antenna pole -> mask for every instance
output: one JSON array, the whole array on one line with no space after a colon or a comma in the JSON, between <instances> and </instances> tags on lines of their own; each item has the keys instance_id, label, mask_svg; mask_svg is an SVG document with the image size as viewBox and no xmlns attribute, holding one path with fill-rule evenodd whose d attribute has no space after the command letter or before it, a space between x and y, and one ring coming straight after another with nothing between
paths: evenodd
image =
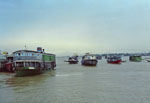
<instances>
[{"instance_id":1,"label":"antenna pole","mask_svg":"<svg viewBox=\"0 0 150 103\"><path fill-rule=\"evenodd\" d=\"M26 43L24 47L26 48L24 49L27 49Z\"/></svg>"}]
</instances>

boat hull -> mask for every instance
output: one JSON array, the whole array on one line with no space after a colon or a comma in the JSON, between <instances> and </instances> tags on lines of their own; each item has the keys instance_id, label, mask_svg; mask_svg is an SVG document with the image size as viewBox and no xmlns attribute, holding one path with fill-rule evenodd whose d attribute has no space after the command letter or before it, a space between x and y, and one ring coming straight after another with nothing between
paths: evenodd
<instances>
[{"instance_id":1,"label":"boat hull","mask_svg":"<svg viewBox=\"0 0 150 103\"><path fill-rule=\"evenodd\" d=\"M132 62L141 62L143 60L134 59L136 60L129 60Z\"/></svg>"},{"instance_id":2,"label":"boat hull","mask_svg":"<svg viewBox=\"0 0 150 103\"><path fill-rule=\"evenodd\" d=\"M13 67L13 63L6 63L6 70L9 72L14 72Z\"/></svg>"},{"instance_id":3,"label":"boat hull","mask_svg":"<svg viewBox=\"0 0 150 103\"><path fill-rule=\"evenodd\" d=\"M116 60L118 61L107 61L108 63L113 64L121 64L121 60Z\"/></svg>"},{"instance_id":4,"label":"boat hull","mask_svg":"<svg viewBox=\"0 0 150 103\"><path fill-rule=\"evenodd\" d=\"M81 61L82 65L89 66L96 66L97 64L97 60L83 60Z\"/></svg>"},{"instance_id":5,"label":"boat hull","mask_svg":"<svg viewBox=\"0 0 150 103\"><path fill-rule=\"evenodd\" d=\"M77 61L68 61L70 65L71 64L77 64L79 62Z\"/></svg>"},{"instance_id":6,"label":"boat hull","mask_svg":"<svg viewBox=\"0 0 150 103\"><path fill-rule=\"evenodd\" d=\"M48 69L49 68L42 68L28 69L31 67L21 67L16 69L15 68L15 73L17 77L29 76L41 74L48 71L53 70L55 70L53 67Z\"/></svg>"},{"instance_id":7,"label":"boat hull","mask_svg":"<svg viewBox=\"0 0 150 103\"><path fill-rule=\"evenodd\" d=\"M16 76L20 77L24 76L28 76L37 75L43 73L43 71L39 69L17 69L16 71L15 69Z\"/></svg>"}]
</instances>

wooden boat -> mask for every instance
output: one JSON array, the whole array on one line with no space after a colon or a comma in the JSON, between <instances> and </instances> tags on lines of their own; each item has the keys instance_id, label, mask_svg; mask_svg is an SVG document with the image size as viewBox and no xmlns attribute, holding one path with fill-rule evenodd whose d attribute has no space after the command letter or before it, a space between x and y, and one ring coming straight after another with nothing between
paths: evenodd
<instances>
[{"instance_id":1,"label":"wooden boat","mask_svg":"<svg viewBox=\"0 0 150 103\"><path fill-rule=\"evenodd\" d=\"M97 62L96 56L88 53L82 57L81 64L87 66L96 66L98 61Z\"/></svg>"},{"instance_id":2,"label":"wooden boat","mask_svg":"<svg viewBox=\"0 0 150 103\"><path fill-rule=\"evenodd\" d=\"M73 57L69 57L68 59L69 60L64 62L69 62L69 64L77 64L78 62L78 56L71 56Z\"/></svg>"},{"instance_id":3,"label":"wooden boat","mask_svg":"<svg viewBox=\"0 0 150 103\"><path fill-rule=\"evenodd\" d=\"M45 53L44 50L43 51L41 47L39 47L38 46L37 51L27 50L20 50L13 52L14 58L13 64L15 69L16 76L27 76L40 74L46 72L44 71L54 70L54 69L56 66L55 55L53 54Z\"/></svg>"},{"instance_id":4,"label":"wooden boat","mask_svg":"<svg viewBox=\"0 0 150 103\"><path fill-rule=\"evenodd\" d=\"M141 62L142 61L142 57L140 56L130 56L129 59L130 61L137 62Z\"/></svg>"},{"instance_id":5,"label":"wooden boat","mask_svg":"<svg viewBox=\"0 0 150 103\"><path fill-rule=\"evenodd\" d=\"M109 57L107 58L107 62L113 64L121 64L122 60L121 61L121 57L120 57L112 56L114 57Z\"/></svg>"}]
</instances>

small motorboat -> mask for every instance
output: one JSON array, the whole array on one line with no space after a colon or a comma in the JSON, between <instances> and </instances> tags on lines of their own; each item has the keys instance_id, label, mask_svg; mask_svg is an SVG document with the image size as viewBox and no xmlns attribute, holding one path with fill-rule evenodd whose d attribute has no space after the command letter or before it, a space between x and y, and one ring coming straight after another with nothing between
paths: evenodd
<instances>
[{"instance_id":1,"label":"small motorboat","mask_svg":"<svg viewBox=\"0 0 150 103\"><path fill-rule=\"evenodd\" d=\"M147 60L147 62L150 62L150 60Z\"/></svg>"},{"instance_id":2,"label":"small motorboat","mask_svg":"<svg viewBox=\"0 0 150 103\"><path fill-rule=\"evenodd\" d=\"M108 57L107 59L107 63L116 64L121 64L122 60L121 61L121 57L114 56L112 57Z\"/></svg>"},{"instance_id":3,"label":"small motorboat","mask_svg":"<svg viewBox=\"0 0 150 103\"><path fill-rule=\"evenodd\" d=\"M130 61L135 62L141 62L142 60L142 56L137 56L133 55L135 56L130 56L129 59Z\"/></svg>"},{"instance_id":4,"label":"small motorboat","mask_svg":"<svg viewBox=\"0 0 150 103\"><path fill-rule=\"evenodd\" d=\"M78 62L78 56L71 56L73 57L69 57L67 61L64 62L69 62L69 64L77 64Z\"/></svg>"}]
</instances>

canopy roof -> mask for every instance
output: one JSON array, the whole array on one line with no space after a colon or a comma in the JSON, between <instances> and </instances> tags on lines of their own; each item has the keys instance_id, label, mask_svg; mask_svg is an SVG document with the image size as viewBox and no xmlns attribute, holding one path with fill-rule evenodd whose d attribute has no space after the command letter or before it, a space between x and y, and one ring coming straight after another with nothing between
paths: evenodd
<instances>
[{"instance_id":1,"label":"canopy roof","mask_svg":"<svg viewBox=\"0 0 150 103\"><path fill-rule=\"evenodd\" d=\"M47 55L55 55L50 53L41 52L30 50L19 50L12 53L14 54L20 52L28 52L32 53L30 52L35 53L39 53Z\"/></svg>"}]
</instances>

